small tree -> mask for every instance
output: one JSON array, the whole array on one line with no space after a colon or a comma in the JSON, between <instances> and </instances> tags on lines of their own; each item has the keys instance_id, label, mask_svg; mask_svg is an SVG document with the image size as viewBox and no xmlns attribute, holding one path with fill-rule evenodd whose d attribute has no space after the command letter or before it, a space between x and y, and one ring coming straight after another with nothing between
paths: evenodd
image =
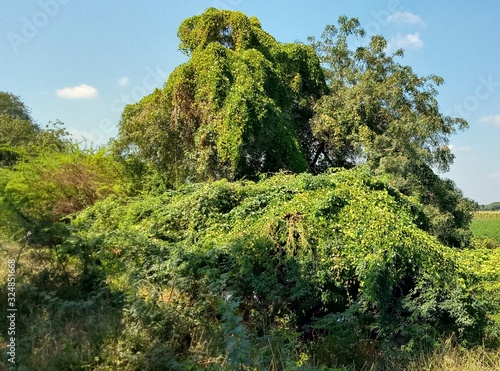
<instances>
[{"instance_id":1,"label":"small tree","mask_svg":"<svg viewBox=\"0 0 500 371\"><path fill-rule=\"evenodd\" d=\"M57 121L49 125L42 129L31 117L29 108L16 96L10 93L0 92L0 167L14 165L22 156L27 154L32 155L39 153L42 148L45 149L50 148L58 150L63 150L69 143L67 138L68 134L64 127L63 123Z\"/></svg>"},{"instance_id":2,"label":"small tree","mask_svg":"<svg viewBox=\"0 0 500 371\"><path fill-rule=\"evenodd\" d=\"M0 92L0 115L6 115L13 119L18 119L34 123L31 117L29 108L21 101L19 97L11 93L5 92ZM34 128L37 126L33 124Z\"/></svg>"},{"instance_id":3,"label":"small tree","mask_svg":"<svg viewBox=\"0 0 500 371\"><path fill-rule=\"evenodd\" d=\"M40 130L39 126L34 123L30 115L28 107L16 96L10 93L4 92L0 92L0 166L10 165L14 163L18 157L16 149L22 146L33 142L37 134Z\"/></svg>"}]
</instances>

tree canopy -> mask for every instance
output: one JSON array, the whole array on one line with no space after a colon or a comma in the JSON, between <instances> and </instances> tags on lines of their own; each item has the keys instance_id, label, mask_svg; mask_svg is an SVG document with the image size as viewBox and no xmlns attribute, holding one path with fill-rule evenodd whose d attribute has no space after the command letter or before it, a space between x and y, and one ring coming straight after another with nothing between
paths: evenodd
<instances>
[{"instance_id":1,"label":"tree canopy","mask_svg":"<svg viewBox=\"0 0 500 371\"><path fill-rule=\"evenodd\" d=\"M410 67L397 63L394 58L403 56L403 51L399 50L391 55L387 54L387 41L381 36L373 36L367 46L350 49L348 42L350 37L362 37L366 34L355 18L339 17L339 27L328 26L319 41L314 38L310 38L323 64L331 92L320 99L315 106L315 114L311 124L315 135L324 145L324 160L331 166L351 167L360 162L366 162L373 168L379 171L399 172L411 163L420 163L435 167L439 170L448 170L454 156L447 145L450 135L467 127L465 119L446 116L441 113L436 99L437 87L443 83L443 79L434 75L423 77L416 75Z\"/></svg>"},{"instance_id":2,"label":"tree canopy","mask_svg":"<svg viewBox=\"0 0 500 371\"><path fill-rule=\"evenodd\" d=\"M352 49L350 45L351 38L366 36L356 18L340 17L338 26L328 25L320 40L310 37L311 47L299 43L281 44L262 29L258 20L237 12L208 9L204 14L186 19L179 28L180 50L190 56L189 61L175 69L162 89L158 89L138 103L126 107L121 119L119 136L115 148L121 153L151 164L160 171L171 187L187 181L201 181L225 178L230 179L255 178L257 174L285 170L318 174L332 167L350 168L366 163L375 174L391 174L391 184L407 195L413 195L428 206L428 214L441 215L433 230L443 243L464 247L471 235L467 230L475 204L466 200L454 184L435 175L434 170L448 170L454 157L448 146L450 135L467 127L466 120L443 115L436 100L437 88L444 81L438 76L420 77L410 67L396 63L396 58L403 57L402 49L388 55L386 40L381 36L372 36L367 45Z\"/></svg>"},{"instance_id":3,"label":"tree canopy","mask_svg":"<svg viewBox=\"0 0 500 371\"><path fill-rule=\"evenodd\" d=\"M387 53L387 41L381 36L373 36L367 45L352 49L349 44L352 38L363 38L365 34L357 19L341 16L337 26L327 26L320 40L309 38L321 61L330 90L329 94L323 95L315 104L313 117L310 122L320 155L316 157L319 161L313 165L320 169L331 167L351 168L360 164L367 164L375 174L389 174L393 185L406 194L416 196L425 206L433 224L432 232L444 243L454 246L465 246L470 238L469 225L472 218L471 212L475 207L474 203L466 199L451 181L442 179L432 170L447 171L454 158L448 145L450 135L469 126L464 119L446 116L440 112L437 98L437 87L443 83L443 79L435 75L421 77L414 73L410 66L401 65L395 61L404 55L401 49L391 55Z\"/></svg>"},{"instance_id":4,"label":"tree canopy","mask_svg":"<svg viewBox=\"0 0 500 371\"><path fill-rule=\"evenodd\" d=\"M0 92L0 166L9 165L13 164L17 158L16 149L22 146L33 142L40 130L39 126L32 121L28 107L16 96L10 93L4 92Z\"/></svg>"},{"instance_id":5,"label":"tree canopy","mask_svg":"<svg viewBox=\"0 0 500 371\"><path fill-rule=\"evenodd\" d=\"M0 167L13 165L24 155L33 155L42 151L47 148L62 150L68 145L68 134L62 122L56 121L47 125L42 129L38 123L32 119L29 108L21 101L19 97L7 92L0 92Z\"/></svg>"},{"instance_id":6,"label":"tree canopy","mask_svg":"<svg viewBox=\"0 0 500 371\"><path fill-rule=\"evenodd\" d=\"M11 93L5 92L0 92L0 115L6 115L13 119L18 119L30 122L32 121L29 108L21 101L19 97Z\"/></svg>"},{"instance_id":7,"label":"tree canopy","mask_svg":"<svg viewBox=\"0 0 500 371\"><path fill-rule=\"evenodd\" d=\"M239 12L222 11L211 8L201 15L184 20L179 29L180 49L192 58L174 70L163 89L158 89L137 104L127 106L121 119L118 147L122 151L135 151L140 157L152 161L165 173L172 185L187 180L199 181L208 179L254 177L257 173L274 172L284 169L296 172L307 171L310 158L312 137L308 122L312 114L312 105L327 89L318 58L311 47L299 44L281 44L264 31L256 18L249 18Z\"/></svg>"}]
</instances>

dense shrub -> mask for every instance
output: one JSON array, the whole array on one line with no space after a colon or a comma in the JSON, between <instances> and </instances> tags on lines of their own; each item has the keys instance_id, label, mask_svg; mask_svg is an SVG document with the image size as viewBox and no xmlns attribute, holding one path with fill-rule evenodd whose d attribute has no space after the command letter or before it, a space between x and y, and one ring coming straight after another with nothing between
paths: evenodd
<instances>
[{"instance_id":1,"label":"dense shrub","mask_svg":"<svg viewBox=\"0 0 500 371\"><path fill-rule=\"evenodd\" d=\"M181 332L186 340L184 357L190 354L194 334L208 328L216 336L226 338L227 349L213 348L208 352L212 358L233 354L241 364L249 364L250 360L272 358L269 354L251 355L246 342L263 343L267 336L280 337L280 344L317 344L314 351L321 352L321 347L336 351L329 354L329 364L351 360L373 347L373 353L393 348L414 349L422 344L433 345L442 335L453 333L460 339L474 341L482 337L485 317L484 303L475 299L466 287L475 275L462 268L452 250L442 245L426 232L429 222L420 206L363 170L359 169L314 176L307 174L295 176L282 174L256 183L219 181L214 183L189 185L177 191L159 195L147 195L122 201L111 198L81 212L74 224L73 237L66 242L67 251L93 257L87 262L103 272L109 282L118 282L125 291L135 292L133 287L146 285L156 292L147 295L153 306L136 312L143 317L177 308L177 314L191 313ZM171 342L173 334L169 332L163 340ZM159 319L150 319L149 327Z\"/></svg>"},{"instance_id":2,"label":"dense shrub","mask_svg":"<svg viewBox=\"0 0 500 371\"><path fill-rule=\"evenodd\" d=\"M123 164L115 161L105 148L98 150L83 150L75 145L69 145L64 151L47 148L36 154L25 154L14 166L0 168L0 233L0 240L6 239L21 241L25 240L43 246L52 246L60 242L66 228L60 222L79 211L112 194L125 195L129 187Z\"/></svg>"}]
</instances>

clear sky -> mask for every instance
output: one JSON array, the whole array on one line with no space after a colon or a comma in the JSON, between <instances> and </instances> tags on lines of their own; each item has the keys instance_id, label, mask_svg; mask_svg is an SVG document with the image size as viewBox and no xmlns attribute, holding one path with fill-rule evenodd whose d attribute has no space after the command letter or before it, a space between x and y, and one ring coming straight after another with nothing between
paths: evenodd
<instances>
[{"instance_id":1,"label":"clear sky","mask_svg":"<svg viewBox=\"0 0 500 371\"><path fill-rule=\"evenodd\" d=\"M281 42L306 41L307 36L319 36L327 24L335 24L340 14L358 18L369 34L381 34L388 39L390 48L402 47L407 52L400 63L409 64L418 75L435 74L445 78L445 85L440 87L438 99L443 113L468 119L470 129L451 137L451 143L456 159L451 171L441 175L455 181L467 196L483 204L500 200L500 111L500 1L484 0L480 2L443 0L437 2L400 0L315 0L311 1L299 0L196 0L174 1L157 0L145 1L117 0L32 0L14 1L0 0L0 90L18 95L32 111L33 118L41 125L60 119L76 138L84 137L96 144L102 144L117 134L117 123L125 104L135 102L162 85L176 66L187 60L178 50L177 28L184 19L202 12L209 7L242 11L249 16L257 16L265 30Z\"/></svg>"}]
</instances>

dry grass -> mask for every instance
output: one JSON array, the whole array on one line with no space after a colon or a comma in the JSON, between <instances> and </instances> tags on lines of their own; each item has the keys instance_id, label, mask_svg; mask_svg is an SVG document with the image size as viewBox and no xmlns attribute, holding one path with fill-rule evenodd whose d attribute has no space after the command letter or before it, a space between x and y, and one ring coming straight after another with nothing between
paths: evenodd
<instances>
[{"instance_id":1,"label":"dry grass","mask_svg":"<svg viewBox=\"0 0 500 371\"><path fill-rule=\"evenodd\" d=\"M455 345L452 345L452 341L448 340L442 349L434 352L430 355L426 356L422 356L412 362L404 369L407 371L483 371L500 370L500 350L490 350L479 347L471 349L462 349Z\"/></svg>"}]
</instances>

